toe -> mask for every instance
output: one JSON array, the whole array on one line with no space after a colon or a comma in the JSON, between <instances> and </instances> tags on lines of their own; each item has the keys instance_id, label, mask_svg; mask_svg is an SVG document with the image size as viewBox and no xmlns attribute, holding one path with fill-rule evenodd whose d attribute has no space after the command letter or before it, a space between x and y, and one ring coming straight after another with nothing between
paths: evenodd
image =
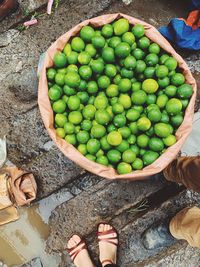
<instances>
[{"instance_id":1,"label":"toe","mask_svg":"<svg viewBox=\"0 0 200 267\"><path fill-rule=\"evenodd\" d=\"M72 237L74 241L76 244L80 243L81 239L78 235L75 235Z\"/></svg>"},{"instance_id":2,"label":"toe","mask_svg":"<svg viewBox=\"0 0 200 267\"><path fill-rule=\"evenodd\" d=\"M104 230L104 224L100 224L98 228L99 233L100 232L103 232Z\"/></svg>"}]
</instances>

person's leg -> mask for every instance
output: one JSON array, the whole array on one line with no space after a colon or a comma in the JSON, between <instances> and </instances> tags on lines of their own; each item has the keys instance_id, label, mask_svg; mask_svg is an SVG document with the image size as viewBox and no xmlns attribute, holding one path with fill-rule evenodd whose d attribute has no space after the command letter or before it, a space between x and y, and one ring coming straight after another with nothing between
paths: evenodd
<instances>
[{"instance_id":1,"label":"person's leg","mask_svg":"<svg viewBox=\"0 0 200 267\"><path fill-rule=\"evenodd\" d=\"M164 169L163 173L165 178L169 181L170 181L183 184L185 187L193 190L199 193L200 193L200 156L195 156L197 157L180 157L174 160Z\"/></svg>"},{"instance_id":2,"label":"person's leg","mask_svg":"<svg viewBox=\"0 0 200 267\"><path fill-rule=\"evenodd\" d=\"M99 258L102 265L102 267L117 267L116 262L117 258L117 254L118 238L117 233L113 227L111 225L102 223L102 224L99 225L98 230L99 250Z\"/></svg>"},{"instance_id":3,"label":"person's leg","mask_svg":"<svg viewBox=\"0 0 200 267\"><path fill-rule=\"evenodd\" d=\"M196 247L200 248L200 209L196 207L187 207L179 212L173 217L169 223L162 223L155 225L151 226L148 230L146 230L142 237L142 243L146 249L155 249L168 246L174 243L175 239L179 239L186 240L192 247Z\"/></svg>"},{"instance_id":4,"label":"person's leg","mask_svg":"<svg viewBox=\"0 0 200 267\"><path fill-rule=\"evenodd\" d=\"M87 250L85 242L83 242L79 236L75 235L73 235L71 239L68 241L67 248L69 254L76 267L94 267L94 265L91 260Z\"/></svg>"},{"instance_id":5,"label":"person's leg","mask_svg":"<svg viewBox=\"0 0 200 267\"><path fill-rule=\"evenodd\" d=\"M187 207L175 215L170 222L169 228L171 233L174 238L186 240L189 244L190 246L200 248L200 209L197 207Z\"/></svg>"}]
</instances>

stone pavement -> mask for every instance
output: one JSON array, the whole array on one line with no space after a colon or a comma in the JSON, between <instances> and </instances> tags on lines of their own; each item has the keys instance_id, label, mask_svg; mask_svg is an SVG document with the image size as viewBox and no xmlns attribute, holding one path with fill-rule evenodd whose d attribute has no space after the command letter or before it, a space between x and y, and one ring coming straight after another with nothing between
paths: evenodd
<instances>
[{"instance_id":1,"label":"stone pavement","mask_svg":"<svg viewBox=\"0 0 200 267\"><path fill-rule=\"evenodd\" d=\"M103 220L110 221L119 230L122 246L119 250L121 267L146 266L150 267L155 266L179 267L186 266L196 267L200 266L200 251L185 246L185 242L176 242L172 247L161 249L157 251L147 251L141 246L140 236L148 226L160 219L166 220L180 209L186 205L199 204L200 200L199 196L183 188L154 177L148 181L132 182L108 181L88 173L63 156L50 139L42 123L37 104L37 77L36 73L39 56L44 51L62 34L81 21L91 17L107 13L122 12L144 20L157 27L167 24L171 17L181 17L187 14L186 1L144 0L123 1L119 0L74 0L62 1L59 7L51 17L45 14L46 5L45 0L21 0L21 9L1 23L0 34L0 82L1 86L0 95L0 114L1 121L0 136L6 134L8 142L8 159L17 165L33 171L36 177L39 189L38 200L64 188L70 193L69 199L55 209L52 214L50 220L51 232L46 246L49 252L54 251L63 252L66 245L66 241L72 233L77 232L86 236L93 254L97 251L94 242L95 231L98 223ZM199 84L200 82L200 55L196 53L186 53L180 52L187 62ZM39 24L21 32L19 31L21 23L27 19L25 15L32 15L36 9L39 15ZM191 137L183 151L189 155L194 151L190 149L193 138ZM64 252L62 266L72 266L67 256ZM196 112L200 106L197 100ZM195 129L199 129L197 120ZM141 205L145 210L140 211ZM36 266L31 264L26 266Z\"/></svg>"}]
</instances>

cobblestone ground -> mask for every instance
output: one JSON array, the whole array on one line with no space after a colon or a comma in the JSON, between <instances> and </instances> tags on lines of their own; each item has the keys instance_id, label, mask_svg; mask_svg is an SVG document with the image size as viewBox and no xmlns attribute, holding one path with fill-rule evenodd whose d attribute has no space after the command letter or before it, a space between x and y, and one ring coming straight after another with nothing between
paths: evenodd
<instances>
[{"instance_id":1,"label":"cobblestone ground","mask_svg":"<svg viewBox=\"0 0 200 267\"><path fill-rule=\"evenodd\" d=\"M173 246L153 251L145 250L141 243L141 235L150 225L158 220L167 220L183 207L194 204L199 205L200 196L184 189L184 188L154 177L148 181L136 182L124 182L108 181L86 172L62 155L50 139L42 123L37 104L37 86L38 82L36 73L39 55L47 49L53 41L76 24L85 19L106 13L122 12L144 20L156 27L167 24L171 17L181 17L187 14L186 1L146 0L121 1L117 0L73 0L63 1L51 17L45 14L45 0L20 0L21 9L1 23L0 32L0 82L1 86L0 95L0 114L1 121L0 136L6 134L8 142L8 156L10 161L33 172L37 180L38 186L38 196L37 201L52 194L62 188L66 188L69 193L69 200L65 202L54 210L50 219L51 232L46 246L49 252L54 251L63 252L67 239L75 232L79 232L88 238L93 255L97 249L94 243L96 225L103 220L109 221L119 230L121 247L119 251L120 258L119 262L121 267L144 266L148 267L159 266L172 267L187 266L196 267L200 266L200 251L189 247L183 242L175 242ZM200 81L200 55L196 53L186 53L180 52L187 62L199 85ZM22 32L18 30L26 15L33 14L36 9L39 14L39 24ZM64 252L62 266L72 266ZM147 204L145 212L137 212L139 206L144 202ZM39 259L34 259L28 266L41 266ZM198 111L199 103L197 99L196 111ZM187 145L184 150L187 152Z\"/></svg>"}]
</instances>

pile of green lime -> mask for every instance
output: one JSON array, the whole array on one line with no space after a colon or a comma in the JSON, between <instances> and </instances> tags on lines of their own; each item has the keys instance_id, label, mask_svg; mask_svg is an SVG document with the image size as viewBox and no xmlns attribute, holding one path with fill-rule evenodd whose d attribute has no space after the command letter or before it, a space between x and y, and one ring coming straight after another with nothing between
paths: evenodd
<instances>
[{"instance_id":1,"label":"pile of green lime","mask_svg":"<svg viewBox=\"0 0 200 267\"><path fill-rule=\"evenodd\" d=\"M184 117L184 113L193 92L192 87L185 82L185 78L178 66L176 59L162 50L158 44L153 42L145 36L145 28L139 24L132 26L126 19L122 18L99 28L94 28L88 25L82 28L79 35L71 38L62 51L55 54L53 67L47 70L47 75L49 91L48 92L54 114L54 119L57 135L76 147L80 153L90 160L106 166L112 166L120 174L130 173L134 170L139 170L155 161L169 147L177 143L175 132L182 122Z\"/></svg>"}]
</instances>

